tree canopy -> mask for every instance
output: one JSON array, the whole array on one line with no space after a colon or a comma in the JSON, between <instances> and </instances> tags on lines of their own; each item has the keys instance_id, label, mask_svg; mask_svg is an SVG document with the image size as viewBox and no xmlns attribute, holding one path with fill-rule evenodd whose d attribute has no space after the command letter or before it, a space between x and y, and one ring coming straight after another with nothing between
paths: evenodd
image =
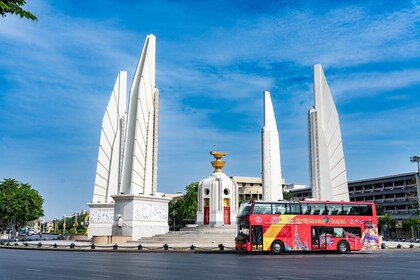
<instances>
[{"instance_id":1,"label":"tree canopy","mask_svg":"<svg viewBox=\"0 0 420 280\"><path fill-rule=\"evenodd\" d=\"M21 18L25 18L33 20L37 20L37 17L30 12L23 9L22 7L26 4L26 0L0 0L0 15L5 18L7 14L15 14L21 17Z\"/></svg>"},{"instance_id":2,"label":"tree canopy","mask_svg":"<svg viewBox=\"0 0 420 280\"><path fill-rule=\"evenodd\" d=\"M412 218L407 218L402 221L402 230L407 233L409 232L411 233L413 238L414 238L414 231L418 231L416 230L420 229L420 219L415 217L410 217Z\"/></svg>"},{"instance_id":3,"label":"tree canopy","mask_svg":"<svg viewBox=\"0 0 420 280\"><path fill-rule=\"evenodd\" d=\"M18 182L16 179L4 179L0 184L0 218L3 224L9 224L12 218L18 225L25 225L30 221L38 219L44 215L43 206L44 200L37 190L31 188L30 184Z\"/></svg>"},{"instance_id":4,"label":"tree canopy","mask_svg":"<svg viewBox=\"0 0 420 280\"><path fill-rule=\"evenodd\" d=\"M396 227L397 221L393 218L391 217L387 214L383 215L385 216L378 217L378 228L383 228L392 229Z\"/></svg>"},{"instance_id":5,"label":"tree canopy","mask_svg":"<svg viewBox=\"0 0 420 280\"><path fill-rule=\"evenodd\" d=\"M194 182L189 185L185 187L186 194L183 197L175 199L169 202L169 223L172 225L179 225L183 225L184 220L195 220L198 206L198 182Z\"/></svg>"}]
</instances>

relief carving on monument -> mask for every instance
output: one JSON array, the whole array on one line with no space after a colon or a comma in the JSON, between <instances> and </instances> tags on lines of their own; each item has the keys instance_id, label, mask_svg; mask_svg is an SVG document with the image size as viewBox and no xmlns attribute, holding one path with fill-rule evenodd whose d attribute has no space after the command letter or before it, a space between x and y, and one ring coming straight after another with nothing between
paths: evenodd
<instances>
[{"instance_id":1,"label":"relief carving on monument","mask_svg":"<svg viewBox=\"0 0 420 280\"><path fill-rule=\"evenodd\" d=\"M150 221L167 221L167 207L164 206L166 205L146 204L136 204L135 209L134 218L135 220Z\"/></svg>"},{"instance_id":2,"label":"relief carving on monument","mask_svg":"<svg viewBox=\"0 0 420 280\"><path fill-rule=\"evenodd\" d=\"M91 211L90 218L90 223L93 224L100 224L113 223L114 217L114 211L113 209L109 209L103 210L105 209L101 209L99 210L95 210Z\"/></svg>"}]
</instances>

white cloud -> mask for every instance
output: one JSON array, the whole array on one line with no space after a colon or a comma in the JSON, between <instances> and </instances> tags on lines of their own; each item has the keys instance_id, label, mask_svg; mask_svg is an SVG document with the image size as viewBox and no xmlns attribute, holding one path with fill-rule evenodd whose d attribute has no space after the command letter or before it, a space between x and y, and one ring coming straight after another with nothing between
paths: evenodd
<instances>
[{"instance_id":1,"label":"white cloud","mask_svg":"<svg viewBox=\"0 0 420 280\"><path fill-rule=\"evenodd\" d=\"M363 97L387 94L388 91L404 88L413 85L420 84L420 70L415 69L413 70L407 70L387 72L361 72L348 74L338 77L328 77L333 79L334 83L331 89L334 93L334 96L338 96L337 100L350 100L359 97Z\"/></svg>"}]
</instances>

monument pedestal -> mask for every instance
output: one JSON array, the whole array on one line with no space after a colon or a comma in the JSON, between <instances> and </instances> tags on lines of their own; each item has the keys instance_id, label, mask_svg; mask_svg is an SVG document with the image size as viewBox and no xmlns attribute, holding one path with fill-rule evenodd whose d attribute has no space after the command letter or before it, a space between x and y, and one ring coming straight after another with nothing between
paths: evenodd
<instances>
[{"instance_id":1,"label":"monument pedestal","mask_svg":"<svg viewBox=\"0 0 420 280\"><path fill-rule=\"evenodd\" d=\"M112 226L112 236L120 236L131 237L131 240L137 240L143 237L150 237L159 234L164 234L169 232L168 217L168 204L171 199L170 198L149 196L126 194L112 196L115 202L114 205L114 222Z\"/></svg>"},{"instance_id":2,"label":"monument pedestal","mask_svg":"<svg viewBox=\"0 0 420 280\"><path fill-rule=\"evenodd\" d=\"M90 212L88 232L88 238L92 238L94 236L110 236L112 233L112 226L114 222L114 203L89 203Z\"/></svg>"}]
</instances>

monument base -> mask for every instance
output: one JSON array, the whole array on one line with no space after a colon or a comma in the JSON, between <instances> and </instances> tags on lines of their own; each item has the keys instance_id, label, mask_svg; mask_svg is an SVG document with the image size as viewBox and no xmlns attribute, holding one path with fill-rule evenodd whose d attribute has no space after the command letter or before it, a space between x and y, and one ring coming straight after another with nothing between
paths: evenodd
<instances>
[{"instance_id":1,"label":"monument base","mask_svg":"<svg viewBox=\"0 0 420 280\"><path fill-rule=\"evenodd\" d=\"M164 197L147 196L128 194L118 195L112 196L115 202L114 205L114 222L112 226L112 236L131 236L131 240L138 240L144 237L150 237L159 234L164 234L169 232L168 217L168 204L171 199Z\"/></svg>"},{"instance_id":2,"label":"monument base","mask_svg":"<svg viewBox=\"0 0 420 280\"><path fill-rule=\"evenodd\" d=\"M112 234L112 226L114 222L114 203L89 203L90 212L89 219L88 234L88 238L92 238L94 236L108 236Z\"/></svg>"}]
</instances>

